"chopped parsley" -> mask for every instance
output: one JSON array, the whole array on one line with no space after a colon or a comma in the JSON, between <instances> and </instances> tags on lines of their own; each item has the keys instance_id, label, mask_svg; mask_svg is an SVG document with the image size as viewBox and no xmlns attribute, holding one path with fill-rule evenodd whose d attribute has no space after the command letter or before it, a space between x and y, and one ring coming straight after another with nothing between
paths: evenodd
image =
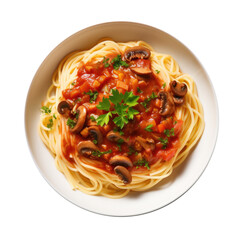
<instances>
[{"instance_id":1,"label":"chopped parsley","mask_svg":"<svg viewBox=\"0 0 240 240\"><path fill-rule=\"evenodd\" d=\"M119 55L121 54L117 55L117 57L113 58L111 62L113 65L114 69L118 70L120 66L129 67L129 63L128 65L126 62L121 59L121 55Z\"/></svg>"},{"instance_id":2,"label":"chopped parsley","mask_svg":"<svg viewBox=\"0 0 240 240\"><path fill-rule=\"evenodd\" d=\"M98 142L95 138L92 142L96 145L98 144Z\"/></svg>"},{"instance_id":3,"label":"chopped parsley","mask_svg":"<svg viewBox=\"0 0 240 240\"><path fill-rule=\"evenodd\" d=\"M160 72L159 70L155 70L158 75Z\"/></svg>"},{"instance_id":4,"label":"chopped parsley","mask_svg":"<svg viewBox=\"0 0 240 240\"><path fill-rule=\"evenodd\" d=\"M137 88L137 92L139 93L143 93L143 92L138 86Z\"/></svg>"},{"instance_id":5,"label":"chopped parsley","mask_svg":"<svg viewBox=\"0 0 240 240\"><path fill-rule=\"evenodd\" d=\"M48 124L47 123L47 128L52 128L53 124L53 120L54 119L50 118Z\"/></svg>"},{"instance_id":6,"label":"chopped parsley","mask_svg":"<svg viewBox=\"0 0 240 240\"><path fill-rule=\"evenodd\" d=\"M160 136L159 140L163 146L162 145L162 149L166 149L168 144L168 138L161 138Z\"/></svg>"},{"instance_id":7,"label":"chopped parsley","mask_svg":"<svg viewBox=\"0 0 240 240\"><path fill-rule=\"evenodd\" d=\"M97 98L99 93L96 91L92 92L94 91L90 90L87 92L83 92L86 94L90 96L90 103L93 103Z\"/></svg>"},{"instance_id":8,"label":"chopped parsley","mask_svg":"<svg viewBox=\"0 0 240 240\"><path fill-rule=\"evenodd\" d=\"M57 119L56 115L54 114L53 113L53 118L56 119Z\"/></svg>"},{"instance_id":9,"label":"chopped parsley","mask_svg":"<svg viewBox=\"0 0 240 240\"><path fill-rule=\"evenodd\" d=\"M129 146L129 151L127 153L128 155L132 155L133 154L137 155L139 153L131 146Z\"/></svg>"},{"instance_id":10,"label":"chopped parsley","mask_svg":"<svg viewBox=\"0 0 240 240\"><path fill-rule=\"evenodd\" d=\"M94 122L96 122L96 118L92 115L91 117L90 115L90 119Z\"/></svg>"},{"instance_id":11,"label":"chopped parsley","mask_svg":"<svg viewBox=\"0 0 240 240\"><path fill-rule=\"evenodd\" d=\"M101 151L98 150L92 151L92 155L97 157L101 157L102 155L107 154L112 152L111 148L110 150L101 152Z\"/></svg>"},{"instance_id":12,"label":"chopped parsley","mask_svg":"<svg viewBox=\"0 0 240 240\"><path fill-rule=\"evenodd\" d=\"M118 132L121 136L124 135L124 132L120 130L116 127L112 130L115 132Z\"/></svg>"},{"instance_id":13,"label":"chopped parsley","mask_svg":"<svg viewBox=\"0 0 240 240\"><path fill-rule=\"evenodd\" d=\"M134 118L134 115L138 114L139 112L135 109L132 107L138 104L139 95L138 97L131 92L126 91L125 94L120 93L117 89L113 89L111 93L113 94L107 98L103 98L102 100L97 106L98 109L108 111L108 113L101 115L97 118L97 124L101 126L108 123L113 114L118 116L113 117L113 121L117 127L121 129L125 126L124 125ZM111 104L110 102L114 103L113 104L113 111L110 111Z\"/></svg>"},{"instance_id":14,"label":"chopped parsley","mask_svg":"<svg viewBox=\"0 0 240 240\"><path fill-rule=\"evenodd\" d=\"M157 96L154 92L142 102L141 101L141 105L143 105L145 109L149 106L151 100L155 99L156 97L157 99Z\"/></svg>"},{"instance_id":15,"label":"chopped parsley","mask_svg":"<svg viewBox=\"0 0 240 240\"><path fill-rule=\"evenodd\" d=\"M146 131L150 132L154 131L152 129L153 125L151 124L149 125L145 128Z\"/></svg>"},{"instance_id":16,"label":"chopped parsley","mask_svg":"<svg viewBox=\"0 0 240 240\"><path fill-rule=\"evenodd\" d=\"M166 129L165 128L164 133L167 137L174 136L175 136L174 129L175 128L172 128L169 130L170 129Z\"/></svg>"},{"instance_id":17,"label":"chopped parsley","mask_svg":"<svg viewBox=\"0 0 240 240\"><path fill-rule=\"evenodd\" d=\"M42 112L46 114L47 114L51 113L51 109L46 106L42 106L41 109Z\"/></svg>"},{"instance_id":18,"label":"chopped parsley","mask_svg":"<svg viewBox=\"0 0 240 240\"><path fill-rule=\"evenodd\" d=\"M124 142L124 140L122 139L118 139L117 141L117 145L119 149L120 153L122 150L121 146Z\"/></svg>"},{"instance_id":19,"label":"chopped parsley","mask_svg":"<svg viewBox=\"0 0 240 240\"><path fill-rule=\"evenodd\" d=\"M68 118L67 123L67 124L70 128L74 128L75 124L76 125L75 121L71 120L73 119Z\"/></svg>"},{"instance_id":20,"label":"chopped parsley","mask_svg":"<svg viewBox=\"0 0 240 240\"><path fill-rule=\"evenodd\" d=\"M145 167L149 170L150 169L149 162L145 159L143 158L141 159L134 163L134 164L136 167L137 168L141 167L141 166Z\"/></svg>"},{"instance_id":21,"label":"chopped parsley","mask_svg":"<svg viewBox=\"0 0 240 240\"><path fill-rule=\"evenodd\" d=\"M166 83L165 81L161 88L164 89L166 87Z\"/></svg>"},{"instance_id":22,"label":"chopped parsley","mask_svg":"<svg viewBox=\"0 0 240 240\"><path fill-rule=\"evenodd\" d=\"M110 66L109 61L108 63L109 59L109 58L106 59L104 55L103 62L105 68L106 68Z\"/></svg>"}]
</instances>

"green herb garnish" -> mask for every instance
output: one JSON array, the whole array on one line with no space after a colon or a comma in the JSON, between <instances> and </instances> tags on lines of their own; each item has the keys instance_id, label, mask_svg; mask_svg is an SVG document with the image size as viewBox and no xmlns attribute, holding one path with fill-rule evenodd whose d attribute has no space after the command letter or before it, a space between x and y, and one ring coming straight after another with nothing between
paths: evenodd
<instances>
[{"instance_id":1,"label":"green herb garnish","mask_svg":"<svg viewBox=\"0 0 240 240\"><path fill-rule=\"evenodd\" d=\"M137 92L139 93L143 93L143 92L138 86L137 88Z\"/></svg>"},{"instance_id":2,"label":"green herb garnish","mask_svg":"<svg viewBox=\"0 0 240 240\"><path fill-rule=\"evenodd\" d=\"M52 128L53 124L53 120L54 119L50 118L48 124L47 123L47 128Z\"/></svg>"},{"instance_id":3,"label":"green herb garnish","mask_svg":"<svg viewBox=\"0 0 240 240\"><path fill-rule=\"evenodd\" d=\"M68 118L67 123L67 124L70 128L74 128L75 124L76 125L75 121L71 120L73 119Z\"/></svg>"},{"instance_id":4,"label":"green herb garnish","mask_svg":"<svg viewBox=\"0 0 240 240\"><path fill-rule=\"evenodd\" d=\"M102 155L107 154L112 152L111 148L110 150L101 152L101 151L98 150L92 151L92 155L97 157L101 157Z\"/></svg>"},{"instance_id":5,"label":"green herb garnish","mask_svg":"<svg viewBox=\"0 0 240 240\"><path fill-rule=\"evenodd\" d=\"M134 163L134 166L135 164L136 168L139 168L141 166L145 167L149 170L150 169L149 162L145 159L143 158Z\"/></svg>"},{"instance_id":6,"label":"green herb garnish","mask_svg":"<svg viewBox=\"0 0 240 240\"><path fill-rule=\"evenodd\" d=\"M121 55L119 55L121 54L117 55L117 57L113 58L111 62L113 65L114 69L118 70L120 66L129 67L129 63L128 65L126 62L121 59Z\"/></svg>"},{"instance_id":7,"label":"green herb garnish","mask_svg":"<svg viewBox=\"0 0 240 240\"><path fill-rule=\"evenodd\" d=\"M106 59L104 55L103 62L105 68L106 68L110 66L109 62L108 64L109 58Z\"/></svg>"},{"instance_id":8,"label":"green herb garnish","mask_svg":"<svg viewBox=\"0 0 240 240\"><path fill-rule=\"evenodd\" d=\"M166 86L166 81L162 86L161 88L164 89Z\"/></svg>"},{"instance_id":9,"label":"green herb garnish","mask_svg":"<svg viewBox=\"0 0 240 240\"><path fill-rule=\"evenodd\" d=\"M163 139L165 138L159 138L159 140L163 146L162 145L162 149L166 149L168 144L168 138Z\"/></svg>"},{"instance_id":10,"label":"green herb garnish","mask_svg":"<svg viewBox=\"0 0 240 240\"><path fill-rule=\"evenodd\" d=\"M155 70L158 75L160 72L159 70Z\"/></svg>"},{"instance_id":11,"label":"green herb garnish","mask_svg":"<svg viewBox=\"0 0 240 240\"><path fill-rule=\"evenodd\" d=\"M139 112L133 108L131 108L139 103L137 102L140 96L136 96L131 92L126 91L125 94L119 93L118 89L113 89L112 91L112 95L107 98L103 98L101 102L97 105L97 108L101 110L109 111L109 112L105 114L101 115L97 118L97 124L101 126L108 123L111 117L115 114L117 115L113 120L117 127L121 129L123 128L125 124L127 124L130 120L134 118L134 115L138 114ZM110 102L114 103L113 107L113 111L110 111L111 106Z\"/></svg>"},{"instance_id":12,"label":"green herb garnish","mask_svg":"<svg viewBox=\"0 0 240 240\"><path fill-rule=\"evenodd\" d=\"M53 118L56 119L57 119L56 115L54 114L53 113Z\"/></svg>"},{"instance_id":13,"label":"green herb garnish","mask_svg":"<svg viewBox=\"0 0 240 240\"><path fill-rule=\"evenodd\" d=\"M169 129L171 130L167 129L166 130L165 128L164 133L167 137L174 136L175 135L174 130L174 128Z\"/></svg>"},{"instance_id":14,"label":"green herb garnish","mask_svg":"<svg viewBox=\"0 0 240 240\"><path fill-rule=\"evenodd\" d=\"M95 138L92 142L96 145L98 144L98 142Z\"/></svg>"},{"instance_id":15,"label":"green herb garnish","mask_svg":"<svg viewBox=\"0 0 240 240\"><path fill-rule=\"evenodd\" d=\"M155 99L156 97L157 99L157 96L154 92L142 102L141 101L141 105L145 106L143 107L146 108L149 106L151 100Z\"/></svg>"},{"instance_id":16,"label":"green herb garnish","mask_svg":"<svg viewBox=\"0 0 240 240\"><path fill-rule=\"evenodd\" d=\"M92 115L91 117L90 115L90 119L94 122L96 122L96 118Z\"/></svg>"},{"instance_id":17,"label":"green herb garnish","mask_svg":"<svg viewBox=\"0 0 240 240\"><path fill-rule=\"evenodd\" d=\"M149 125L145 128L146 131L150 132L154 131L152 129L153 125L151 124Z\"/></svg>"},{"instance_id":18,"label":"green herb garnish","mask_svg":"<svg viewBox=\"0 0 240 240\"><path fill-rule=\"evenodd\" d=\"M99 93L96 91L92 92L94 91L90 90L87 92L83 92L86 94L90 96L90 103L91 103L97 99Z\"/></svg>"},{"instance_id":19,"label":"green herb garnish","mask_svg":"<svg viewBox=\"0 0 240 240\"><path fill-rule=\"evenodd\" d=\"M51 113L51 109L46 106L42 106L44 107L41 107L41 111L46 114L47 114Z\"/></svg>"}]
</instances>

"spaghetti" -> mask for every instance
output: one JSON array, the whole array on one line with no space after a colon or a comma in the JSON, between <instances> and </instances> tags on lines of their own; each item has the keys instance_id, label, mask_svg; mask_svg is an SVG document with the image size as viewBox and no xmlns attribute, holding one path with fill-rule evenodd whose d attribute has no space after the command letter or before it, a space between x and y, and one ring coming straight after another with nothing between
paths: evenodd
<instances>
[{"instance_id":1,"label":"spaghetti","mask_svg":"<svg viewBox=\"0 0 240 240\"><path fill-rule=\"evenodd\" d=\"M199 140L204 129L203 109L198 97L195 83L190 76L181 72L178 64L171 56L155 52L150 45L142 41L123 43L118 43L109 40L98 44L88 51L79 51L69 54L61 61L52 78L52 84L48 90L46 99L43 103L39 127L39 135L54 157L57 169L64 174L74 190L78 190L91 195L101 195L111 198L120 198L125 196L131 191L144 191L151 188L172 173L173 169L182 163Z\"/></svg>"}]
</instances>

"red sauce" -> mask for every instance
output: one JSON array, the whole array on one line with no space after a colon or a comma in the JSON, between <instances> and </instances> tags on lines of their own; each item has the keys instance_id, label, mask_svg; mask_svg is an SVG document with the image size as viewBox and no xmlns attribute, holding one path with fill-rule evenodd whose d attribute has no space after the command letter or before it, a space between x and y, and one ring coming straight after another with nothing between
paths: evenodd
<instances>
[{"instance_id":1,"label":"red sauce","mask_svg":"<svg viewBox=\"0 0 240 240\"><path fill-rule=\"evenodd\" d=\"M115 155L124 155L129 157L135 164L137 160L137 153L141 153L143 157L148 163L149 167L158 160L169 161L174 155L179 145L178 135L181 129L182 121L177 119L174 115L164 118L159 115L160 105L160 100L157 98L148 101L144 108L144 103L153 93L157 96L160 91L164 91L163 81L157 75L153 74L147 77L141 77L137 75L128 67L120 67L117 71L111 64L106 68L102 62L94 63L91 62L80 66L77 74L77 78L70 89L65 89L62 93L64 98L74 101L79 106L83 104L87 107L88 116L85 124L86 128L90 124L97 124L90 120L90 115L99 116L106 112L95 107L101 102L103 97L107 98L111 95L110 90L115 89L124 94L127 91L132 91L134 95L139 96L139 104L133 107L140 112L122 129L123 135L129 142L132 147L125 143L119 144L109 141L105 137L108 132L116 127L111 118L107 126L99 127L104 137L103 143L99 147L100 151L106 151L112 149L112 153L104 154L98 161L102 162L97 166L111 172L113 168L108 164L109 159ZM142 149L136 152L134 143L137 136L140 136L145 139L154 139L155 143L155 147L154 151ZM85 138L78 134L75 146L70 146L66 142L64 154L68 160L71 153L75 149L78 142L91 139L89 137ZM140 59L133 62L134 66L141 67L150 67L150 60ZM97 99L90 104L90 96L85 93L90 91L94 92L97 91L98 93ZM149 171L145 166L135 166L130 170L135 171ZM151 124L151 132L144 129ZM168 141L164 146L163 140ZM96 160L92 163L96 166ZM116 56L109 56L110 59Z\"/></svg>"}]
</instances>

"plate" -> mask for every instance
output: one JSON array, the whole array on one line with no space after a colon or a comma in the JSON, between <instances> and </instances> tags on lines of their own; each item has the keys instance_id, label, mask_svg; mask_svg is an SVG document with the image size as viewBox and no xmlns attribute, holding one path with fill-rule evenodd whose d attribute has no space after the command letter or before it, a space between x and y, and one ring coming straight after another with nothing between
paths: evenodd
<instances>
[{"instance_id":1,"label":"plate","mask_svg":"<svg viewBox=\"0 0 240 240\"><path fill-rule=\"evenodd\" d=\"M203 67L199 61L190 50L179 41L167 33L153 27L137 23L129 22L110 22L89 27L74 34L58 45L46 58L40 66L33 79L27 96L25 110L25 120L26 136L32 156L40 172L45 179L61 196L80 207L93 212L106 215L117 216L129 216L147 213L163 207L177 199L185 193L199 178L208 164L214 149L217 137L218 129L218 110L217 101L212 83ZM37 127L39 120L40 110L41 104L51 83L51 77L59 62L64 56L73 51L78 50L86 50L92 47L100 40L107 37L117 41L122 41L143 40L150 44L156 51L172 55L179 64L183 72L190 74L196 83L200 99L203 105L206 126L202 137L194 150L184 163L174 170L173 174L151 190L143 193L132 193L121 199L110 199L100 196L90 196L78 191L73 191L65 178L55 167L53 157L42 142L38 134Z\"/></svg>"}]
</instances>

